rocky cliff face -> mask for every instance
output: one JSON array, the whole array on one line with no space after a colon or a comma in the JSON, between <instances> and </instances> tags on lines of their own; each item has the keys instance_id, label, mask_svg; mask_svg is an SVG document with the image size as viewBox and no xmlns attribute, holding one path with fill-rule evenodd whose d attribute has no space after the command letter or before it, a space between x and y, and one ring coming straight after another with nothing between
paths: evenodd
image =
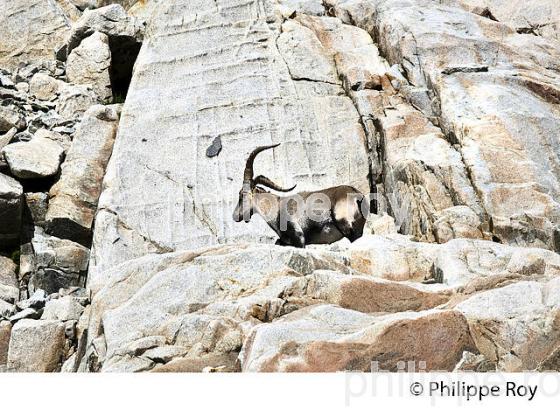
<instances>
[{"instance_id":1,"label":"rocky cliff face","mask_svg":"<svg viewBox=\"0 0 560 410\"><path fill-rule=\"evenodd\" d=\"M21 243L20 255L0 259L0 366L13 371L307 371L370 370L373 361L381 369L396 370L409 361L427 370L557 370L560 341L560 203L560 47L554 1L521 2L494 0L310 0L89 2L51 1L45 12L63 16L62 23L18 53L0 50L2 97L0 120L4 164L0 176L0 238L5 249L14 250ZM234 224L232 216L247 154L256 146L281 142L279 147L258 157L254 169L283 185L313 190L346 183L374 196L377 215L370 215L362 239L298 249L273 245L274 232L257 216L248 224ZM19 0L0 16L11 24L36 18L12 11L30 2Z\"/></svg>"}]
</instances>

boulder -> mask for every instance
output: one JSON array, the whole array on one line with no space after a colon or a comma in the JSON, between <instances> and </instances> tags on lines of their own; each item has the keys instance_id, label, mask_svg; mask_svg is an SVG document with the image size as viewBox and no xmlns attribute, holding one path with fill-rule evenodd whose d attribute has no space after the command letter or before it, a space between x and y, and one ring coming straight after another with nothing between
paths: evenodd
<instances>
[{"instance_id":1,"label":"boulder","mask_svg":"<svg viewBox=\"0 0 560 410\"><path fill-rule=\"evenodd\" d=\"M28 93L29 91L29 84L26 82L22 81L15 84L15 88L19 91L24 93Z\"/></svg>"},{"instance_id":2,"label":"boulder","mask_svg":"<svg viewBox=\"0 0 560 410\"><path fill-rule=\"evenodd\" d=\"M463 205L450 207L438 212L434 213L434 233L437 241L441 243L446 242L454 238L465 238L482 239L484 235L480 216L475 213L472 208Z\"/></svg>"},{"instance_id":3,"label":"boulder","mask_svg":"<svg viewBox=\"0 0 560 410\"><path fill-rule=\"evenodd\" d=\"M2 133L9 132L13 127L21 131L25 126L25 120L17 108L13 106L0 106L0 132Z\"/></svg>"},{"instance_id":4,"label":"boulder","mask_svg":"<svg viewBox=\"0 0 560 410\"><path fill-rule=\"evenodd\" d=\"M137 0L118 0L121 2L126 2L132 5L127 9L130 14L140 19L148 21L163 3L165 3L165 0L143 0L145 1ZM101 0L106 3L112 0Z\"/></svg>"},{"instance_id":5,"label":"boulder","mask_svg":"<svg viewBox=\"0 0 560 410\"><path fill-rule=\"evenodd\" d=\"M291 78L295 80L304 80L340 84L338 78L333 55L329 51L324 48L311 30L291 20L289 20L282 24L282 32L279 36L277 42L279 50L286 62L289 69Z\"/></svg>"},{"instance_id":6,"label":"boulder","mask_svg":"<svg viewBox=\"0 0 560 410\"><path fill-rule=\"evenodd\" d=\"M0 247L16 245L15 244L19 243L23 203L23 189L20 183L12 178L0 173Z\"/></svg>"},{"instance_id":7,"label":"boulder","mask_svg":"<svg viewBox=\"0 0 560 410\"><path fill-rule=\"evenodd\" d=\"M65 84L60 80L56 79L47 74L43 73L38 73L34 75L29 83L29 93L40 100L51 101L57 97L59 93L61 88Z\"/></svg>"},{"instance_id":8,"label":"boulder","mask_svg":"<svg viewBox=\"0 0 560 410\"><path fill-rule=\"evenodd\" d=\"M13 303L17 301L19 297L19 286L16 273L17 266L11 259L1 256L0 257L0 299L10 303Z\"/></svg>"},{"instance_id":9,"label":"boulder","mask_svg":"<svg viewBox=\"0 0 560 410\"><path fill-rule=\"evenodd\" d=\"M310 277L307 284L306 293L310 297L345 308L365 313L413 311L426 310L446 303L450 297L450 292L446 295L433 290L428 286L417 286L380 279L341 274L333 271L316 271Z\"/></svg>"},{"instance_id":10,"label":"boulder","mask_svg":"<svg viewBox=\"0 0 560 410\"><path fill-rule=\"evenodd\" d=\"M420 369L431 371L451 371L465 350L475 350L465 318L456 312L435 310L418 313L404 313L375 317L330 305L322 305L306 308L290 314L275 322L256 326L248 337L240 356L243 371L325 372L344 371L396 371L403 368L410 361Z\"/></svg>"},{"instance_id":11,"label":"boulder","mask_svg":"<svg viewBox=\"0 0 560 410\"><path fill-rule=\"evenodd\" d=\"M384 77L389 70L389 65L379 54L378 50L369 34L362 29L348 25L343 25L339 19L324 17L313 17L301 14L295 17L299 24L310 29L326 50L333 55L337 70L345 88L350 96L351 91L367 89L381 90L386 82Z\"/></svg>"},{"instance_id":12,"label":"boulder","mask_svg":"<svg viewBox=\"0 0 560 410\"><path fill-rule=\"evenodd\" d=\"M30 192L24 194L28 213L27 216L29 218L29 222L35 226L44 227L46 214L48 207L48 194L41 192Z\"/></svg>"},{"instance_id":13,"label":"boulder","mask_svg":"<svg viewBox=\"0 0 560 410\"><path fill-rule=\"evenodd\" d=\"M161 346L150 349L141 355L153 361L156 361L162 363L166 363L175 358L180 357L187 353L188 349L184 347L178 346L166 345L168 346Z\"/></svg>"},{"instance_id":14,"label":"boulder","mask_svg":"<svg viewBox=\"0 0 560 410\"><path fill-rule=\"evenodd\" d=\"M58 292L60 288L69 288L73 286L84 286L90 253L89 249L79 244L66 239L63 239L45 234L41 228L36 227L32 240L33 256L32 269L29 287L32 292L36 289L41 289L45 291L49 294Z\"/></svg>"},{"instance_id":15,"label":"boulder","mask_svg":"<svg viewBox=\"0 0 560 410\"><path fill-rule=\"evenodd\" d=\"M366 234L373 235L388 235L397 234L397 229L394 218L386 214L381 215L377 215L371 212L367 217L363 232L365 236Z\"/></svg>"},{"instance_id":16,"label":"boulder","mask_svg":"<svg viewBox=\"0 0 560 410\"><path fill-rule=\"evenodd\" d=\"M63 165L60 179L50 190L50 199L46 220L49 232L59 237L69 239L87 245L91 240L91 230L107 164L111 155L119 120L120 106L116 105L107 106L95 105L85 113L79 128L74 138Z\"/></svg>"},{"instance_id":17,"label":"boulder","mask_svg":"<svg viewBox=\"0 0 560 410\"><path fill-rule=\"evenodd\" d=\"M11 286L17 286L17 274L16 276L17 265L9 258L0 255L0 284Z\"/></svg>"},{"instance_id":18,"label":"boulder","mask_svg":"<svg viewBox=\"0 0 560 410\"><path fill-rule=\"evenodd\" d=\"M327 51L335 56L336 67L347 93L352 96L368 132L373 132L369 137L377 153L382 150L382 164L375 153L372 157L372 171L384 175L383 197L378 197L378 212L391 211L396 219L396 224L402 233L413 235L421 240L444 242L455 237L468 237L483 238L481 223L483 213L460 156L445 139L440 129L433 125L430 118L407 102L401 96L397 96L390 80L396 78L388 62L384 59L368 33L360 28L343 24L338 18L298 15L297 20L301 25L309 28ZM459 226L449 228L455 236L437 236L437 230L434 226L439 212L443 212L460 205L475 216L467 228ZM447 222L457 222L449 218ZM370 124L375 119L374 127Z\"/></svg>"},{"instance_id":19,"label":"boulder","mask_svg":"<svg viewBox=\"0 0 560 410\"><path fill-rule=\"evenodd\" d=\"M15 88L15 84L8 74L5 70L0 70L0 87L11 89Z\"/></svg>"},{"instance_id":20,"label":"boulder","mask_svg":"<svg viewBox=\"0 0 560 410\"><path fill-rule=\"evenodd\" d=\"M9 321L0 321L0 369L7 364L9 344L12 326Z\"/></svg>"},{"instance_id":21,"label":"boulder","mask_svg":"<svg viewBox=\"0 0 560 410\"><path fill-rule=\"evenodd\" d=\"M75 320L79 320L85 308L79 303L77 299L71 296L66 296L61 298L48 301L41 317L42 320L58 320L62 321Z\"/></svg>"},{"instance_id":22,"label":"boulder","mask_svg":"<svg viewBox=\"0 0 560 410\"><path fill-rule=\"evenodd\" d=\"M13 127L11 129L4 134L0 136L0 151L7 145L9 144L17 133L17 128Z\"/></svg>"},{"instance_id":23,"label":"boulder","mask_svg":"<svg viewBox=\"0 0 560 410\"><path fill-rule=\"evenodd\" d=\"M294 303L298 305L301 294L299 283L301 272L310 273L316 269L329 265L345 271L344 259L332 253L306 252L284 248L277 248L274 259L269 258L270 246L264 246L246 251L232 247L181 252L163 255L150 255L131 262L124 266L90 278L89 286L95 294L92 300L92 313L88 335L101 335L99 342L90 336L88 350L93 343L106 346L106 354L89 350L81 365L96 361L104 372L125 366L128 355L137 351L144 336L157 336L164 339L158 342L158 346L166 343L192 350L191 357L198 358L208 354L227 354L239 350L242 342L242 331L239 323L259 317L275 318L291 306L278 296L295 292ZM125 316L128 324L125 328L120 325ZM144 349L154 347L153 340ZM161 290L154 293L153 286ZM98 333L101 326L105 331Z\"/></svg>"},{"instance_id":24,"label":"boulder","mask_svg":"<svg viewBox=\"0 0 560 410\"><path fill-rule=\"evenodd\" d=\"M0 37L2 41L0 45L0 66L12 69L16 68L20 62L37 62L54 59L53 51L57 44L62 43L69 32L72 21L70 16L65 12L61 6L64 1L23 0L11 0L3 5L0 11Z\"/></svg>"},{"instance_id":25,"label":"boulder","mask_svg":"<svg viewBox=\"0 0 560 410\"><path fill-rule=\"evenodd\" d=\"M10 144L3 149L2 152L10 168L11 173L19 178L26 179L31 179L51 177L57 174L61 163L64 151L62 147L57 143L49 139L39 137L35 137L30 142L21 142Z\"/></svg>"},{"instance_id":26,"label":"boulder","mask_svg":"<svg viewBox=\"0 0 560 410\"><path fill-rule=\"evenodd\" d=\"M453 289L464 289L471 292L490 289L510 280L526 277L542 278L551 277L560 274L560 254L537 248L523 248L513 247L489 241L464 239L454 239L442 245L416 242L407 237L396 235L385 237L366 235L346 247L351 268L362 274L397 281L426 281L438 283Z\"/></svg>"},{"instance_id":27,"label":"boulder","mask_svg":"<svg viewBox=\"0 0 560 410\"><path fill-rule=\"evenodd\" d=\"M73 4L72 0L56 0L57 3L60 7L65 13L68 17L68 18L72 23L79 19L81 15L81 13L79 9ZM56 53L56 49L55 47L55 51Z\"/></svg>"},{"instance_id":28,"label":"boulder","mask_svg":"<svg viewBox=\"0 0 560 410\"><path fill-rule=\"evenodd\" d=\"M96 32L104 33L111 39L115 39L126 40L134 42L142 42L144 31L144 26L141 21L127 14L123 7L119 4L113 4L103 7L85 11L80 19L74 24L66 42L67 46L67 53L70 54L75 48L79 46L82 40Z\"/></svg>"},{"instance_id":29,"label":"boulder","mask_svg":"<svg viewBox=\"0 0 560 410\"><path fill-rule=\"evenodd\" d=\"M9 371L26 372L51 372L56 371L59 367L64 354L64 327L61 322L52 320L37 320L25 319L17 322L12 329L9 347L7 367Z\"/></svg>"},{"instance_id":30,"label":"boulder","mask_svg":"<svg viewBox=\"0 0 560 410\"><path fill-rule=\"evenodd\" d=\"M12 304L17 302L19 298L20 293L19 286L8 285L2 284L0 282L0 300L2 300L8 303Z\"/></svg>"},{"instance_id":31,"label":"boulder","mask_svg":"<svg viewBox=\"0 0 560 410\"><path fill-rule=\"evenodd\" d=\"M472 335L478 349L488 361L494 363L499 371L512 372L531 370L537 370L540 365L560 347L560 330L558 326L560 319L560 276L546 282L522 281L499 288L486 291L475 295L457 305L455 309L466 315Z\"/></svg>"},{"instance_id":32,"label":"boulder","mask_svg":"<svg viewBox=\"0 0 560 410\"><path fill-rule=\"evenodd\" d=\"M64 118L70 120L75 120L82 117L85 112L93 105L99 102L98 97L93 90L91 86L87 85L67 85L62 88L57 104L56 111Z\"/></svg>"},{"instance_id":33,"label":"boulder","mask_svg":"<svg viewBox=\"0 0 560 410\"><path fill-rule=\"evenodd\" d=\"M39 128L34 134L35 137L45 138L56 142L63 148L65 155L69 149L72 142L70 135L63 133L57 132L52 130L48 130L44 128Z\"/></svg>"},{"instance_id":34,"label":"boulder","mask_svg":"<svg viewBox=\"0 0 560 410\"><path fill-rule=\"evenodd\" d=\"M257 10L244 2L142 1L118 0L121 5L86 11L56 55L68 59L69 79L88 78L88 85L60 85L58 101L32 99L23 109L14 84L53 70L24 65L11 80L1 79L1 97L7 99L4 127L17 132L3 145L28 138L40 127L73 136L59 182L53 187L46 217L44 197L25 195L32 220L60 239L38 231L22 248L20 279L30 279L28 292L42 287L50 294L47 306L0 296L0 311L18 324L33 316L63 322L69 350L64 371L309 371L402 370L410 361L428 370L497 370L511 371L557 369L560 355L559 315L560 241L560 170L556 136L560 134L559 49L550 1L452 0L262 0ZM299 249L271 245L276 235L256 215L250 224L234 224L231 219L248 153L258 145L283 143L257 158L254 171L286 186L298 183L298 190L313 190L341 184L353 185L365 193L376 189L378 215L370 215L362 238ZM85 114L124 62L131 68L142 39L142 26L123 11L129 9L149 14L149 38L138 57L116 139L117 115L105 115L115 107L96 106ZM92 304L86 307L89 294L60 287L85 286L88 248L93 243L87 285ZM42 110L35 119L21 113Z\"/></svg>"},{"instance_id":35,"label":"boulder","mask_svg":"<svg viewBox=\"0 0 560 410\"><path fill-rule=\"evenodd\" d=\"M83 40L78 47L72 50L67 59L66 72L68 81L74 84L87 84L91 85L93 90L103 102L109 102L112 98L110 71L111 61L111 52L109 48L109 37L105 34L99 32L95 32Z\"/></svg>"},{"instance_id":36,"label":"boulder","mask_svg":"<svg viewBox=\"0 0 560 410\"><path fill-rule=\"evenodd\" d=\"M542 0L534 2L526 2L522 0L459 0L459 4L472 13L510 25L520 34L540 36L549 39L556 40L560 40L560 4L554 0Z\"/></svg>"}]
</instances>

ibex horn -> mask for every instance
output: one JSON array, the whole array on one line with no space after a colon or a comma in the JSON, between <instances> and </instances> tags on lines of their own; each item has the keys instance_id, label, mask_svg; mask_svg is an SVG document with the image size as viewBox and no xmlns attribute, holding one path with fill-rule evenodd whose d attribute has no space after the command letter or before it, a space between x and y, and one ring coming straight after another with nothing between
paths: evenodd
<instances>
[{"instance_id":1,"label":"ibex horn","mask_svg":"<svg viewBox=\"0 0 560 410\"><path fill-rule=\"evenodd\" d=\"M265 150L271 149L276 147L281 144L273 144L275 145L262 146L258 147L252 151L247 160L245 169L244 174L244 183L252 182L254 174L253 167L254 160L259 153Z\"/></svg>"},{"instance_id":2,"label":"ibex horn","mask_svg":"<svg viewBox=\"0 0 560 410\"><path fill-rule=\"evenodd\" d=\"M256 185L262 185L264 186L280 192L288 192L294 190L297 185L292 186L294 187L288 188L283 188L278 185L266 177L261 175L260 175L255 178L254 183Z\"/></svg>"}]
</instances>

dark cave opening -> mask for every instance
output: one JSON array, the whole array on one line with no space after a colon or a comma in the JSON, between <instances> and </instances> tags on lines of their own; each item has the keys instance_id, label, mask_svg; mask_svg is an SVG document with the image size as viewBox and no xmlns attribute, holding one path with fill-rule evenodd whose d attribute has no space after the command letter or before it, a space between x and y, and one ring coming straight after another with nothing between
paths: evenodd
<instances>
[{"instance_id":1,"label":"dark cave opening","mask_svg":"<svg viewBox=\"0 0 560 410\"><path fill-rule=\"evenodd\" d=\"M125 100L132 78L134 66L142 45L142 43L133 38L125 36L110 37L109 47L110 46L112 60L110 70L110 77L114 103L121 103Z\"/></svg>"}]
</instances>

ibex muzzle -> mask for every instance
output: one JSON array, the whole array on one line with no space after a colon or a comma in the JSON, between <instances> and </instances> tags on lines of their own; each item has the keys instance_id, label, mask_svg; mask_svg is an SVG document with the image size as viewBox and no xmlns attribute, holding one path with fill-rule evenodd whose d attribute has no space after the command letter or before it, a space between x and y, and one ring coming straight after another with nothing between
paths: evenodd
<instances>
[{"instance_id":1,"label":"ibex muzzle","mask_svg":"<svg viewBox=\"0 0 560 410\"><path fill-rule=\"evenodd\" d=\"M234 222L244 221L248 223L255 212L261 215L279 237L277 244L299 247L304 247L308 244L329 244L346 237L352 242L362 235L368 209L360 209L367 204L362 193L352 186L343 185L312 192L302 192L288 196L280 196L267 191L263 187L282 192L288 192L293 190L295 186L286 189L279 186L266 177L260 175L254 178L253 164L256 157L260 152L277 147L279 144L257 147L248 157L244 173L244 178L237 205L233 213Z\"/></svg>"}]
</instances>

